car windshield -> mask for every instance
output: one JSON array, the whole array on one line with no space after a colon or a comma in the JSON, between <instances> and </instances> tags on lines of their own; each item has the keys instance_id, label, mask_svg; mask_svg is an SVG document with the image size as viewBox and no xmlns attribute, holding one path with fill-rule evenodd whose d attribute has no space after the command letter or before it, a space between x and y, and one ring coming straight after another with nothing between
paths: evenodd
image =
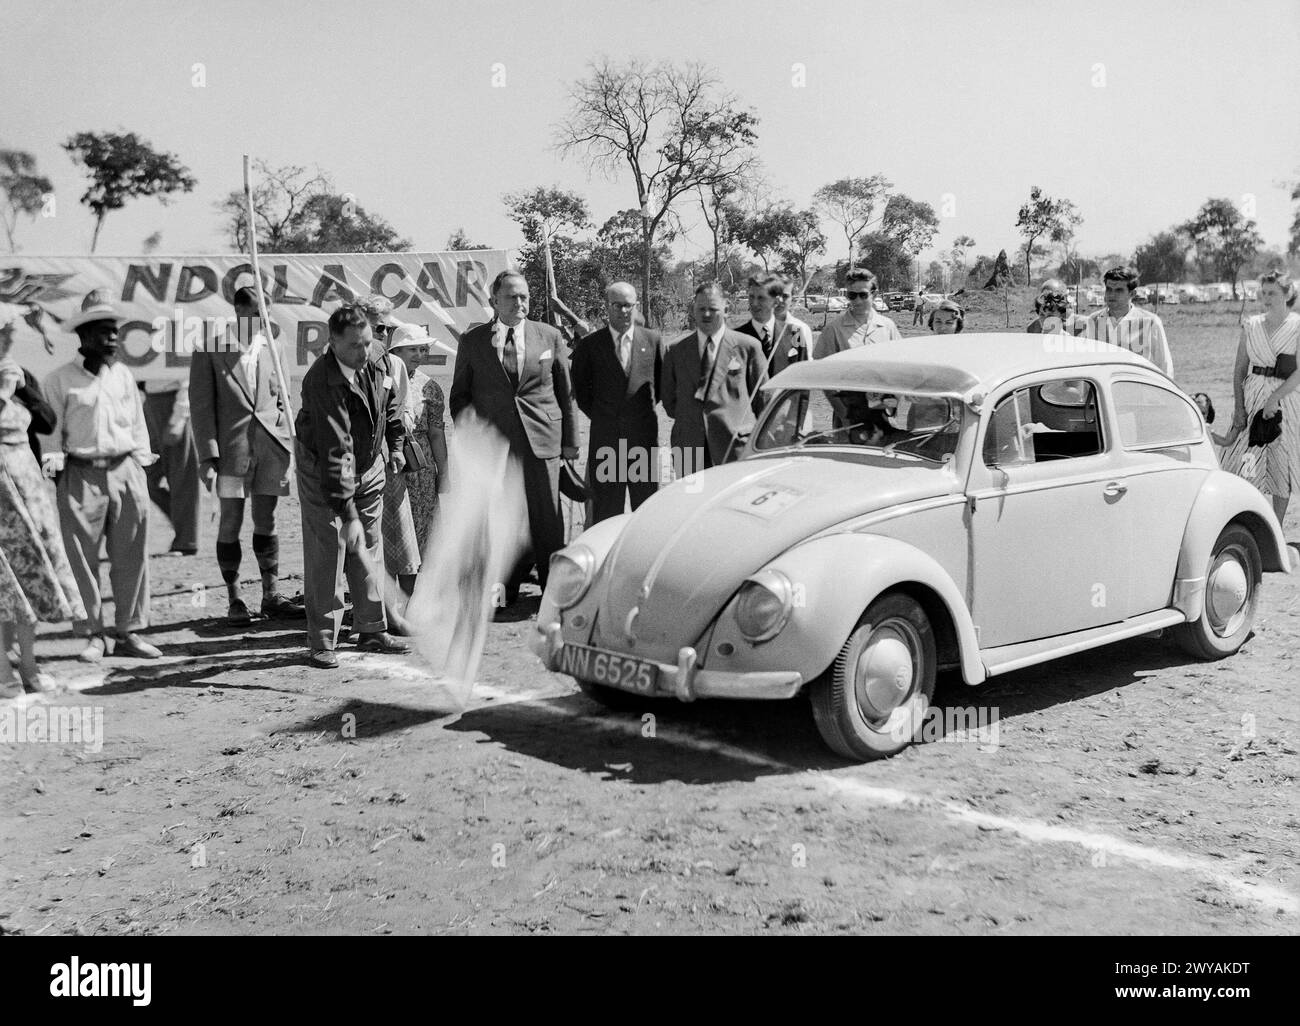
<instances>
[{"instance_id":1,"label":"car windshield","mask_svg":"<svg viewBox=\"0 0 1300 1026\"><path fill-rule=\"evenodd\" d=\"M756 451L823 446L851 447L882 452L886 455L941 464L952 458L960 425L962 406L957 399L920 394L794 389L783 392L765 415L756 433L755 446Z\"/></svg>"}]
</instances>

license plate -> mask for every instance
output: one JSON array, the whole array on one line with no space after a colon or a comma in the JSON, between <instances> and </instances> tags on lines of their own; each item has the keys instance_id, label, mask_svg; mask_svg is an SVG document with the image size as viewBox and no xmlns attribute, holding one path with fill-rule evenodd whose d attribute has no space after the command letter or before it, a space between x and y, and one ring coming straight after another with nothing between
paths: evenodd
<instances>
[{"instance_id":1,"label":"license plate","mask_svg":"<svg viewBox=\"0 0 1300 1026\"><path fill-rule=\"evenodd\" d=\"M658 669L655 664L634 658L581 645L565 644L560 655L558 671L579 679L635 693L648 694L654 692Z\"/></svg>"}]
</instances>

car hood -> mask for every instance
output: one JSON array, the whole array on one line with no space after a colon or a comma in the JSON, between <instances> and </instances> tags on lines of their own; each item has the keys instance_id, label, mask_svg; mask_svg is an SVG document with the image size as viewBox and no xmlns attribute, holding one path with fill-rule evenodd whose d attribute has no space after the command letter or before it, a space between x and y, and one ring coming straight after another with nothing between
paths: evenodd
<instances>
[{"instance_id":1,"label":"car hood","mask_svg":"<svg viewBox=\"0 0 1300 1026\"><path fill-rule=\"evenodd\" d=\"M874 456L837 458L828 455L752 459L714 468L661 489L631 517L601 567L597 583L598 610L592 644L674 663L679 647L695 643L744 579L801 541L854 517L899 504L952 493L959 485L949 469Z\"/></svg>"}]
</instances>

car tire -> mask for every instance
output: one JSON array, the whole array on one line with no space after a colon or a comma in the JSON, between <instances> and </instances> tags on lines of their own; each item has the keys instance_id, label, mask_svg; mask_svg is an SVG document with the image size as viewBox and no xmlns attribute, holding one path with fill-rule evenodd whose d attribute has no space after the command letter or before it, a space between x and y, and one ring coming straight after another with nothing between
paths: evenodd
<instances>
[{"instance_id":1,"label":"car tire","mask_svg":"<svg viewBox=\"0 0 1300 1026\"><path fill-rule=\"evenodd\" d=\"M932 626L923 608L913 598L900 593L890 593L876 599L861 616L829 671L810 690L815 723L826 744L839 755L860 762L892 756L910 745L919 733L935 689L937 653ZM897 682L904 676L907 682L902 686Z\"/></svg>"},{"instance_id":2,"label":"car tire","mask_svg":"<svg viewBox=\"0 0 1300 1026\"><path fill-rule=\"evenodd\" d=\"M1205 595L1202 611L1197 620L1179 625L1174 630L1175 639L1185 652L1203 660L1222 659L1237 652L1252 630L1258 601L1259 585L1262 578L1262 562L1256 541L1250 531L1242 525L1234 523L1225 527L1214 544L1207 567Z\"/></svg>"}]
</instances>

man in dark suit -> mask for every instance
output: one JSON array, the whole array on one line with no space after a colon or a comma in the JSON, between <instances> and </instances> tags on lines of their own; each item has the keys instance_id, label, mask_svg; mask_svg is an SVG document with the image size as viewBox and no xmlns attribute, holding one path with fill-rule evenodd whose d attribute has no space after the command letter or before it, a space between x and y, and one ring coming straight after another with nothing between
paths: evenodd
<instances>
[{"instance_id":1,"label":"man in dark suit","mask_svg":"<svg viewBox=\"0 0 1300 1026\"><path fill-rule=\"evenodd\" d=\"M302 384L302 405L296 421L297 475L303 526L304 589L311 664L325 669L339 666L335 651L344 603L343 578L346 574L353 604L353 625L359 636L358 650L406 653L406 643L388 634L383 599L383 555L381 525L386 469L394 475L403 471L405 428L387 362L367 358L373 336L363 310L347 303L329 315L329 346L307 371Z\"/></svg>"},{"instance_id":2,"label":"man in dark suit","mask_svg":"<svg viewBox=\"0 0 1300 1026\"><path fill-rule=\"evenodd\" d=\"M567 347L557 329L526 318L529 302L528 284L519 272L503 271L490 286L495 318L466 332L459 342L448 403L453 420L468 407L499 430L521 463L533 553L541 586L545 587L551 555L565 544L559 497L560 459L576 459L576 427L571 392ZM518 565L505 586L507 605L515 603L525 563Z\"/></svg>"},{"instance_id":3,"label":"man in dark suit","mask_svg":"<svg viewBox=\"0 0 1300 1026\"><path fill-rule=\"evenodd\" d=\"M242 556L240 539L246 498L251 498L252 546L262 577L261 613L266 616L303 617L304 606L278 593L279 542L274 519L279 497L289 495L290 439L288 416L274 369L267 326L261 326L255 290L245 285L234 292L235 325L228 333L192 353L188 392L192 430L200 462L199 477L209 490L215 485L220 504L220 518L216 547L217 562L228 592L228 621L247 624L252 616L239 595L239 573Z\"/></svg>"},{"instance_id":4,"label":"man in dark suit","mask_svg":"<svg viewBox=\"0 0 1300 1026\"><path fill-rule=\"evenodd\" d=\"M624 512L626 493L634 511L657 490L658 419L655 410L662 358L659 334L634 324L637 292L629 283L617 282L606 289L608 326L581 338L574 351L572 369L573 391L578 406L591 420L586 477L591 498L591 524Z\"/></svg>"},{"instance_id":5,"label":"man in dark suit","mask_svg":"<svg viewBox=\"0 0 1300 1026\"><path fill-rule=\"evenodd\" d=\"M736 329L739 333L746 334L758 339L763 349L768 377L774 376L790 365L810 358L809 342L810 334L806 325L794 318L778 316L778 304L788 296L790 285L788 280L778 274L751 277L748 281L748 296L750 319Z\"/></svg>"},{"instance_id":6,"label":"man in dark suit","mask_svg":"<svg viewBox=\"0 0 1300 1026\"><path fill-rule=\"evenodd\" d=\"M664 358L660 396L666 412L674 421L670 438L679 477L731 460L748 437L765 400L760 388L767 378L766 361L760 342L752 336L727 329L725 316L726 300L719 284L707 282L696 290L693 307L696 330L673 344Z\"/></svg>"}]
</instances>

